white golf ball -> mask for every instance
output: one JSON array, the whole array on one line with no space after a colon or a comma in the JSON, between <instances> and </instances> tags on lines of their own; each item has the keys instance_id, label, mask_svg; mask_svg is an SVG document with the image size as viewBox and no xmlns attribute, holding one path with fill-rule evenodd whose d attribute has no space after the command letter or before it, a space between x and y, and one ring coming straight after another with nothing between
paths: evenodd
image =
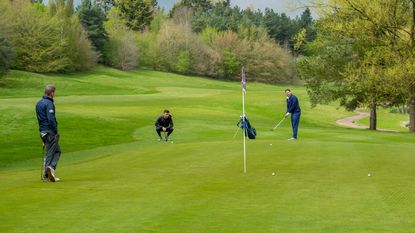
<instances>
[{"instance_id":1,"label":"white golf ball","mask_svg":"<svg viewBox=\"0 0 415 233\"><path fill-rule=\"evenodd\" d=\"M277 174L274 172L273 171L272 176L275 176Z\"/></svg>"},{"instance_id":2,"label":"white golf ball","mask_svg":"<svg viewBox=\"0 0 415 233\"><path fill-rule=\"evenodd\" d=\"M368 177L371 177L371 174L369 172Z\"/></svg>"},{"instance_id":3,"label":"white golf ball","mask_svg":"<svg viewBox=\"0 0 415 233\"><path fill-rule=\"evenodd\" d=\"M172 144L175 142L171 141Z\"/></svg>"},{"instance_id":4,"label":"white golf ball","mask_svg":"<svg viewBox=\"0 0 415 233\"><path fill-rule=\"evenodd\" d=\"M272 146L272 144L269 145Z\"/></svg>"}]
</instances>

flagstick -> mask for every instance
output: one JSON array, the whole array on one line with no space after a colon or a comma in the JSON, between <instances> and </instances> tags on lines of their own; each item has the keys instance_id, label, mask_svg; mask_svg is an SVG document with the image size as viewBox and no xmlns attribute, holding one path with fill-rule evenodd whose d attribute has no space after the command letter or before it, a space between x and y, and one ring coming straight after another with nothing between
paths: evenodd
<instances>
[{"instance_id":1,"label":"flagstick","mask_svg":"<svg viewBox=\"0 0 415 233\"><path fill-rule=\"evenodd\" d=\"M242 133L243 137L244 154L244 175L246 175L246 136L245 134L247 129L245 127L245 107L244 102L245 98L244 97L245 93L243 89L242 91L242 100L243 116L242 114L243 118L242 118L243 120L242 125L244 129L243 134Z\"/></svg>"}]
</instances>

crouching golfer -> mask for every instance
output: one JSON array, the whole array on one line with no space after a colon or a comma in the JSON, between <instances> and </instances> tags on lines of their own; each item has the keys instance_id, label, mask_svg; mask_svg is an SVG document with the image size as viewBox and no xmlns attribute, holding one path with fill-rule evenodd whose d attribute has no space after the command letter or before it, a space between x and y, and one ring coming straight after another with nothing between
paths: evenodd
<instances>
[{"instance_id":1,"label":"crouching golfer","mask_svg":"<svg viewBox=\"0 0 415 233\"><path fill-rule=\"evenodd\" d=\"M167 135L165 139L167 142L169 139L169 137L173 131L174 130L173 127L174 126L172 117L170 114L169 110L164 110L163 115L158 118L155 123L156 129L156 131L159 137L159 141L163 140L162 135L161 137L161 132L167 132Z\"/></svg>"},{"instance_id":2,"label":"crouching golfer","mask_svg":"<svg viewBox=\"0 0 415 233\"><path fill-rule=\"evenodd\" d=\"M36 108L36 112L39 126L40 136L43 142L44 146L43 172L42 179L44 181L50 181L55 182L61 180L55 176L55 172L61 154L61 150L59 144L59 135L57 126L58 124L55 117L55 107L54 102L55 90L55 86L51 85L47 85L45 89L44 95L41 100L37 102Z\"/></svg>"},{"instance_id":3,"label":"crouching golfer","mask_svg":"<svg viewBox=\"0 0 415 233\"><path fill-rule=\"evenodd\" d=\"M288 117L291 113L291 121L293 133L292 137L287 140L296 140L297 138L298 129L301 115L301 111L298 99L295 95L293 95L290 89L285 89L285 93L287 97L287 111L285 116Z\"/></svg>"}]
</instances>

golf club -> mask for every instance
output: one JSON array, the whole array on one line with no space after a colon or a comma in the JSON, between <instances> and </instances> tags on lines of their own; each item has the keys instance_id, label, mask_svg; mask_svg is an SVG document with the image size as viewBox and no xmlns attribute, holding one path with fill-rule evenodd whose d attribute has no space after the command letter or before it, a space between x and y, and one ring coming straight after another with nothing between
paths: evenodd
<instances>
[{"instance_id":1,"label":"golf club","mask_svg":"<svg viewBox=\"0 0 415 233\"><path fill-rule=\"evenodd\" d=\"M238 133L240 129L240 128L239 126L233 137L234 140L235 138Z\"/></svg>"},{"instance_id":2,"label":"golf club","mask_svg":"<svg viewBox=\"0 0 415 233\"><path fill-rule=\"evenodd\" d=\"M286 118L286 116L284 116L276 126L272 129L273 131L277 129L282 123Z\"/></svg>"},{"instance_id":3,"label":"golf club","mask_svg":"<svg viewBox=\"0 0 415 233\"><path fill-rule=\"evenodd\" d=\"M43 142L42 149L43 153L42 154L41 171L41 177L40 177L42 181L43 179L43 177L45 168L44 164L45 166L45 145Z\"/></svg>"}]
</instances>

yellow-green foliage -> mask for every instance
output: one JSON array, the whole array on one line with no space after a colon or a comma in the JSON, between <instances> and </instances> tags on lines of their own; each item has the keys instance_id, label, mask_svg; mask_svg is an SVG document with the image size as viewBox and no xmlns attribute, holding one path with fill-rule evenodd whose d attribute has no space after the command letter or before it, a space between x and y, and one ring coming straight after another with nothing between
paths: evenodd
<instances>
[{"instance_id":1,"label":"yellow-green foliage","mask_svg":"<svg viewBox=\"0 0 415 233\"><path fill-rule=\"evenodd\" d=\"M44 72L67 71L84 70L92 68L96 62L96 55L75 15L68 15L68 10L55 5L54 15L45 6L40 4L32 4L23 0L17 0L9 3L2 3L8 10L9 17L0 17L6 26L1 26L0 31L7 31L6 37L9 38L16 50L17 56L16 62L14 68L24 70L36 72Z\"/></svg>"}]
</instances>

